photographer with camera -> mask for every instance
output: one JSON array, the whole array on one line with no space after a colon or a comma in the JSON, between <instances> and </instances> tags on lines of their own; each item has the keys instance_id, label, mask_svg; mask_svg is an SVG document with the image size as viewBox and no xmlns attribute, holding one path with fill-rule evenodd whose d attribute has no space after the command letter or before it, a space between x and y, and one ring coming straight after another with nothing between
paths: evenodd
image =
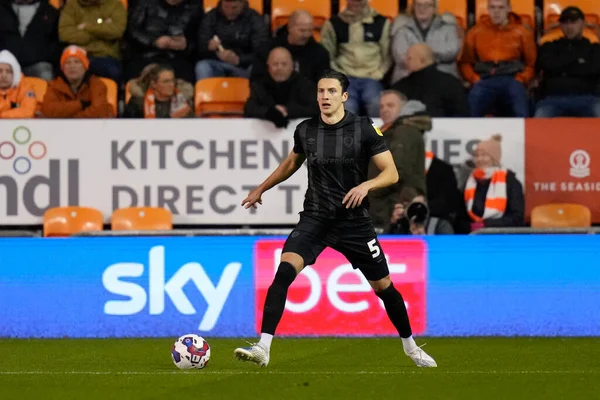
<instances>
[{"instance_id":1,"label":"photographer with camera","mask_svg":"<svg viewBox=\"0 0 600 400\"><path fill-rule=\"evenodd\" d=\"M412 187L405 187L400 191L399 200L395 205L390 220L390 226L385 230L385 234L416 235L455 234L454 230L450 222L444 219L431 216L424 193Z\"/></svg>"}]
</instances>

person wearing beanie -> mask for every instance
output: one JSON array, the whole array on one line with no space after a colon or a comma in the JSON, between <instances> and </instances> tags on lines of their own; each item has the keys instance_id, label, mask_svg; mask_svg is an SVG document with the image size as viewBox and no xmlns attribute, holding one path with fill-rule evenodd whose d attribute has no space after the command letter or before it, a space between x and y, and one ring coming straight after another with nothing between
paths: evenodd
<instances>
[{"instance_id":1,"label":"person wearing beanie","mask_svg":"<svg viewBox=\"0 0 600 400\"><path fill-rule=\"evenodd\" d=\"M17 119L34 118L37 106L37 102L34 89L31 85L23 81L22 76L21 67L14 55L7 50L0 51L0 119L5 119L12 118Z\"/></svg>"},{"instance_id":2,"label":"person wearing beanie","mask_svg":"<svg viewBox=\"0 0 600 400\"><path fill-rule=\"evenodd\" d=\"M474 157L475 168L467 180L464 191L464 198L471 231L486 227L518 227L524 225L524 200L523 187L513 171L502 168L501 163L502 152L500 135L494 135L490 139L480 142L475 150Z\"/></svg>"},{"instance_id":3,"label":"person wearing beanie","mask_svg":"<svg viewBox=\"0 0 600 400\"><path fill-rule=\"evenodd\" d=\"M89 60L85 50L76 46L69 46L64 51L60 60L61 74L49 83L42 107L42 112L45 117L52 118L109 118L115 116L112 106L107 101L107 89L101 79L89 73Z\"/></svg>"}]
</instances>

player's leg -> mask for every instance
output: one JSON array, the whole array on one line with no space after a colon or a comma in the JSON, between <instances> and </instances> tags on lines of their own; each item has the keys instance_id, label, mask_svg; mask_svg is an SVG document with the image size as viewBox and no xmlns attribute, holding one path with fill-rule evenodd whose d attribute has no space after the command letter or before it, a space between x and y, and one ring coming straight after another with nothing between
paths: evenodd
<instances>
[{"instance_id":1,"label":"player's leg","mask_svg":"<svg viewBox=\"0 0 600 400\"><path fill-rule=\"evenodd\" d=\"M362 222L357 221L347 222L353 226L340 226L340 239L334 248L339 251L345 256L355 269L359 269L367 280L377 296L382 300L388 317L396 329L402 341L404 352L420 367L433 367L437 366L434 360L418 346L412 336L412 331L408 314L404 300L401 294L394 285L389 275L389 269L385 257L370 220Z\"/></svg>"}]
</instances>

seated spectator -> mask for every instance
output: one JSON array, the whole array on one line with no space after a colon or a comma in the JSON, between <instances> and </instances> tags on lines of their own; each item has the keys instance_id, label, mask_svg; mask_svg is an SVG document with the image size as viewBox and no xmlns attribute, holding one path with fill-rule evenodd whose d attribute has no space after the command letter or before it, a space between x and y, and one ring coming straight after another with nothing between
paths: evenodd
<instances>
[{"instance_id":1,"label":"seated spectator","mask_svg":"<svg viewBox=\"0 0 600 400\"><path fill-rule=\"evenodd\" d=\"M321 32L321 43L329 53L331 61L331 68L343 73L349 77L348 99L345 103L345 109L358 115L364 110L369 116L374 118L379 115L379 97L383 88L380 82L391 67L390 46L390 23L389 19L381 15L374 9L370 7L368 0L348 0L346 8L323 25Z\"/></svg>"},{"instance_id":2,"label":"seated spectator","mask_svg":"<svg viewBox=\"0 0 600 400\"><path fill-rule=\"evenodd\" d=\"M423 102L427 108L428 114L434 117L464 117L469 116L468 103L464 87L460 80L450 74L437 70L432 50L425 44L421 43L411 46L408 50L406 56L406 66L410 74L393 85L392 88L404 94L409 98Z\"/></svg>"},{"instance_id":3,"label":"seated spectator","mask_svg":"<svg viewBox=\"0 0 600 400\"><path fill-rule=\"evenodd\" d=\"M72 45L66 48L60 61L63 73L49 83L42 106L42 114L48 118L106 118L115 117L113 108L107 101L107 89L101 79L88 73L89 61L84 49Z\"/></svg>"},{"instance_id":4,"label":"seated spectator","mask_svg":"<svg viewBox=\"0 0 600 400\"><path fill-rule=\"evenodd\" d=\"M58 62L60 54L60 47L58 37L58 29L59 11L49 4L48 0L5 0L0 2L0 49L5 49L14 54L21 66L23 75L37 77L48 81L54 78L54 67Z\"/></svg>"},{"instance_id":5,"label":"seated spectator","mask_svg":"<svg viewBox=\"0 0 600 400\"><path fill-rule=\"evenodd\" d=\"M582 37L584 25L584 14L578 7L567 7L562 12L559 20L564 37L554 41L543 44L540 48L537 62L537 66L542 75L539 93L541 99L536 106L535 116L544 118L565 116L600 117L600 101L598 97L598 85L600 81L600 44L592 43L586 38Z\"/></svg>"},{"instance_id":6,"label":"seated spectator","mask_svg":"<svg viewBox=\"0 0 600 400\"><path fill-rule=\"evenodd\" d=\"M190 93L193 97L193 86L185 81L177 81L174 70L169 66L163 65L151 65L151 69L145 69L142 74L139 80L134 80L131 85L132 97L128 103L124 112L123 118L190 118L194 116L193 108L189 99ZM178 84L185 85L188 92L185 94L178 88Z\"/></svg>"},{"instance_id":7,"label":"seated spectator","mask_svg":"<svg viewBox=\"0 0 600 400\"><path fill-rule=\"evenodd\" d=\"M400 193L394 205L393 211L389 220L389 226L383 231L387 234L418 235L451 234L455 233L453 227L447 220L440 218L431 215L424 193L417 189L411 187L405 186Z\"/></svg>"},{"instance_id":8,"label":"seated spectator","mask_svg":"<svg viewBox=\"0 0 600 400\"><path fill-rule=\"evenodd\" d=\"M437 0L414 0L412 12L407 15L401 14L396 18L392 27L392 40L391 47L392 55L395 65L392 77L392 84L405 77L411 72L406 65L406 55L409 48L417 43L425 43L432 49L437 70L451 74L458 78L457 58L462 45L462 40L459 35L456 17L449 13L438 14L436 8Z\"/></svg>"},{"instance_id":9,"label":"seated spectator","mask_svg":"<svg viewBox=\"0 0 600 400\"><path fill-rule=\"evenodd\" d=\"M437 217L448 221L453 225L456 232L463 233L469 233L463 227L461 223L464 219L464 206L462 203L462 197L454 170L453 166L437 157L431 152L425 152L425 166L427 197L427 201L431 216Z\"/></svg>"},{"instance_id":10,"label":"seated spectator","mask_svg":"<svg viewBox=\"0 0 600 400\"><path fill-rule=\"evenodd\" d=\"M34 88L29 85L22 80L21 68L15 56L7 50L2 50L0 53L0 119L4 119L13 118L18 119L23 118L33 118L36 112L37 104Z\"/></svg>"},{"instance_id":11,"label":"seated spectator","mask_svg":"<svg viewBox=\"0 0 600 400\"><path fill-rule=\"evenodd\" d=\"M385 142L392 155L400 177L397 183L389 187L374 191L369 193L370 208L369 209L374 225L378 227L384 227L388 222L394 206L397 202L398 193L406 186L414 188L424 193L426 188L425 181L424 162L425 149L423 137L424 132L430 130L432 126L431 118L425 112L425 106L420 102L407 99L403 94L393 90L382 92L380 103L380 116L384 124L382 128L383 136ZM369 166L369 178L376 176L379 171L372 162Z\"/></svg>"},{"instance_id":12,"label":"seated spectator","mask_svg":"<svg viewBox=\"0 0 600 400\"><path fill-rule=\"evenodd\" d=\"M109 78L120 84L122 77L122 72L120 60L120 42L124 34L127 22L127 13L121 0L68 0L61 12L59 24L59 38L63 42L80 46L86 50L90 61L89 71L94 75Z\"/></svg>"},{"instance_id":13,"label":"seated spectator","mask_svg":"<svg viewBox=\"0 0 600 400\"><path fill-rule=\"evenodd\" d=\"M316 84L324 71L330 68L330 63L329 54L322 45L315 41L313 37L313 18L311 14L304 10L296 10L291 15L288 24L280 28L276 33L275 37L265 51L258 54L257 59L252 67L251 76L252 79L259 78L267 74L267 61L268 55L273 48L280 47L284 47L290 51L294 60L294 70L300 74L308 78Z\"/></svg>"},{"instance_id":14,"label":"seated spectator","mask_svg":"<svg viewBox=\"0 0 600 400\"><path fill-rule=\"evenodd\" d=\"M519 16L511 12L509 0L488 0L488 8L489 18L484 18L468 31L459 65L463 77L472 85L469 95L469 103L471 115L475 117L482 117L493 111L495 106L499 109L506 110L509 115L516 117L529 117L529 104L526 87L534 77L535 69L536 47L533 34L529 28L523 25Z\"/></svg>"},{"instance_id":15,"label":"seated spectator","mask_svg":"<svg viewBox=\"0 0 600 400\"><path fill-rule=\"evenodd\" d=\"M144 67L153 63L168 64L172 66L177 76L189 82L195 82L193 66L189 59L194 50L193 33L198 23L200 8L194 0L145 0L138 2L134 9L130 9L128 28L129 59L126 63L126 80L132 79L139 76Z\"/></svg>"},{"instance_id":16,"label":"seated spectator","mask_svg":"<svg viewBox=\"0 0 600 400\"><path fill-rule=\"evenodd\" d=\"M467 180L464 192L464 197L466 208L470 221L471 231L486 227L518 227L524 225L524 198L522 185L517 179L514 172L501 168L501 135L495 135L490 139L480 142L475 151L474 158L475 168Z\"/></svg>"},{"instance_id":17,"label":"seated spectator","mask_svg":"<svg viewBox=\"0 0 600 400\"><path fill-rule=\"evenodd\" d=\"M206 14L201 23L198 33L198 48L200 60L196 65L195 72L197 80L214 77L249 77L251 67L255 59L255 54L268 45L269 37L268 29L262 16L249 7L247 0L220 0L217 6Z\"/></svg>"},{"instance_id":18,"label":"seated spectator","mask_svg":"<svg viewBox=\"0 0 600 400\"><path fill-rule=\"evenodd\" d=\"M291 54L287 49L280 47L272 50L269 55L268 62L268 76L253 81L251 85L250 96L245 105L244 114L246 118L257 118L272 121L278 128L286 127L291 119L313 117L318 111L316 85L311 81L293 70L293 62Z\"/></svg>"}]
</instances>

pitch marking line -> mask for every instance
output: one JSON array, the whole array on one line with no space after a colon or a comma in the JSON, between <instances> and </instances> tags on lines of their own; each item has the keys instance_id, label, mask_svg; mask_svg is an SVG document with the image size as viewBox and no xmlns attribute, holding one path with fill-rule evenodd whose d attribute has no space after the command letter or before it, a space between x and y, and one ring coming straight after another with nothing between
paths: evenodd
<instances>
[{"instance_id":1,"label":"pitch marking line","mask_svg":"<svg viewBox=\"0 0 600 400\"><path fill-rule=\"evenodd\" d=\"M164 375L187 374L220 375L317 375L321 376L328 375L410 375L422 373L423 369L402 371L295 371L197 371L131 371L0 371L0 375L110 375L140 375L145 376ZM490 375L524 375L529 374L533 375L538 374L546 375L575 374L600 374L600 370L590 370L592 371L578 370L563 371L557 370L524 370L506 371L484 370L446 371L438 369L431 369L435 374L452 375L467 375L471 374Z\"/></svg>"}]
</instances>

